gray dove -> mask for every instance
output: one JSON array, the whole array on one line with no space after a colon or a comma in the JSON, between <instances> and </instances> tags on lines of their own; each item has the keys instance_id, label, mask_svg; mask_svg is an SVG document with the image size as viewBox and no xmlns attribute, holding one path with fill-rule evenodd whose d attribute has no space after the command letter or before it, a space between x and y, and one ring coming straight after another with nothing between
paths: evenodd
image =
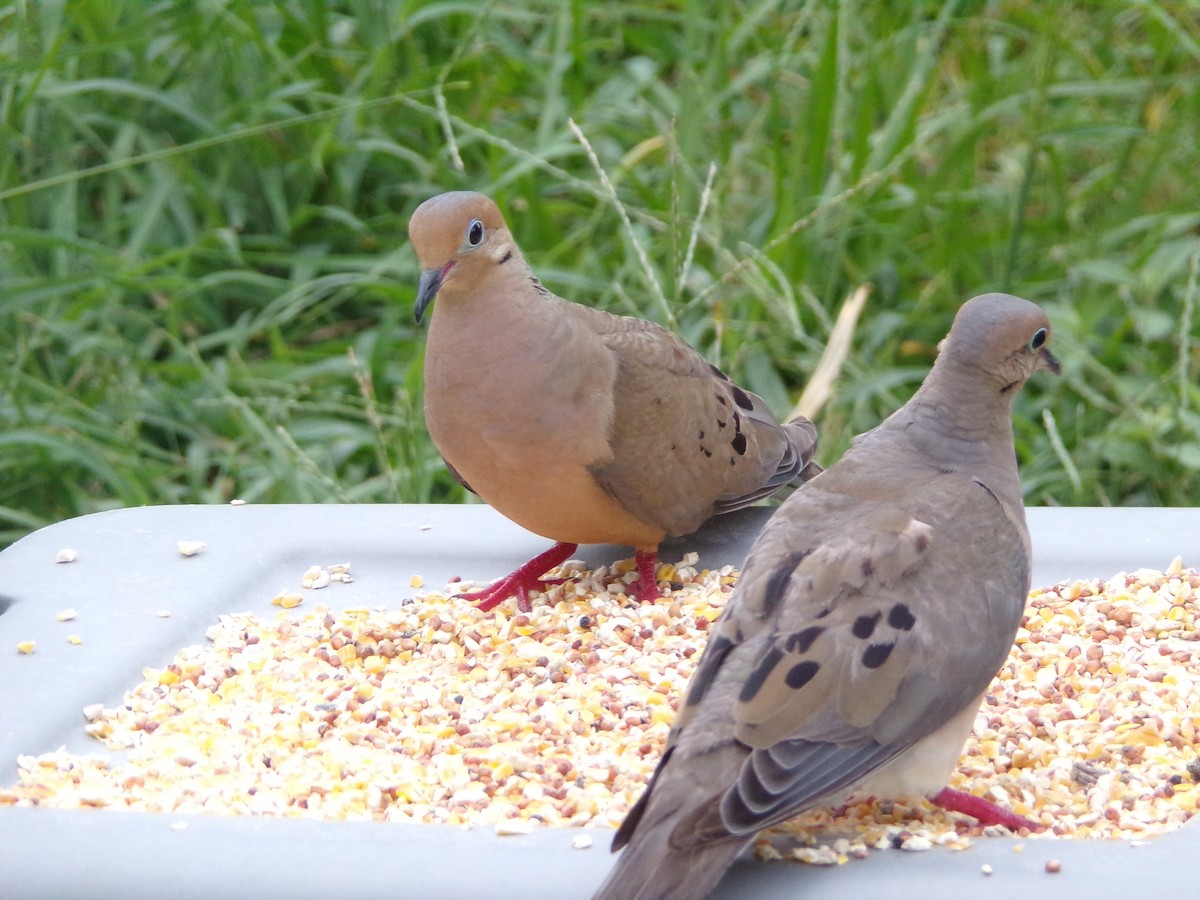
<instances>
[{"instance_id":1,"label":"gray dove","mask_svg":"<svg viewBox=\"0 0 1200 900\"><path fill-rule=\"evenodd\" d=\"M413 213L408 232L423 271L415 308L418 323L436 295L425 355L425 418L432 440L456 477L506 517L557 544L485 590L465 595L485 610L516 594L522 609L529 609L528 591L542 588L542 575L571 556L579 543L616 543L635 547L639 575L638 600L647 601L659 597L655 571L658 544L665 536L690 534L711 516L747 506L791 483L821 471L812 461L816 446L816 428L804 417L780 426L760 398L738 387L682 340L657 324L578 305L552 294L535 278L494 202L479 193L451 192L427 200Z\"/></svg>"},{"instance_id":2,"label":"gray dove","mask_svg":"<svg viewBox=\"0 0 1200 900\"><path fill-rule=\"evenodd\" d=\"M703 898L759 830L818 806L833 806L853 794L899 798L925 795L937 804L1015 829L1040 827L984 799L946 788L986 689L1010 652L1030 587L1031 552L1016 465L1011 416L1012 399L1038 369L1060 370L1047 345L1050 323L1037 305L1007 294L986 294L963 304L928 376L911 400L876 428L858 437L842 459L791 495L770 519L749 551L739 582L693 673L658 767L614 838L613 849L626 848L595 897L618 900Z\"/></svg>"}]
</instances>

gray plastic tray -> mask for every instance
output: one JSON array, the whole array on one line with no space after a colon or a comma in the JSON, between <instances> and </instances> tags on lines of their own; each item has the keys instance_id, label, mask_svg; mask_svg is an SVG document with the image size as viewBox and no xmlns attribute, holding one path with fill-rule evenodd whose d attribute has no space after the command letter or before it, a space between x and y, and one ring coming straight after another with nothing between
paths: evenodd
<instances>
[{"instance_id":1,"label":"gray plastic tray","mask_svg":"<svg viewBox=\"0 0 1200 900\"><path fill-rule=\"evenodd\" d=\"M78 752L104 751L83 729L82 707L98 702L114 706L147 665L164 666L181 646L204 642L204 633L220 613L246 611L274 615L269 599L313 564L352 561L355 581L323 592L320 601L336 606L393 605L412 593L410 577L419 572L427 585L441 586L453 575L482 580L499 576L547 547L547 542L519 529L485 506L246 506L153 507L100 513L46 527L0 553L0 785L15 782L17 753L39 754L63 746ZM597 828L591 849L571 849L572 830L547 828L525 837L497 837L491 829L378 823L331 823L265 818L24 809L0 807L0 897L345 896L348 891L430 898L568 898L589 896L613 862L607 848L611 832ZM897 897L1118 897L1155 886L1180 888L1179 876L1200 873L1200 826L1194 824L1147 844L1072 840L1025 840L1019 854L1009 839L978 840L969 851L882 852L830 870L790 863L737 863L713 896L835 898L858 895ZM1035 554L1034 585L1146 567L1164 568L1177 553L1196 564L1200 509L1075 509L1030 509ZM694 537L665 544L661 557L670 562L694 548L707 566L739 562L769 510L755 509L716 520ZM597 565L630 555L626 548L584 547L578 557ZM208 550L192 559L179 556L177 541L205 540ZM79 552L76 563L55 565L55 555L66 546ZM79 618L70 624L55 622L55 612L74 607ZM15 644L35 639L36 654L18 657ZM1063 861L1059 875L1043 872L1049 858ZM85 637L80 647L65 642L71 631Z\"/></svg>"}]
</instances>

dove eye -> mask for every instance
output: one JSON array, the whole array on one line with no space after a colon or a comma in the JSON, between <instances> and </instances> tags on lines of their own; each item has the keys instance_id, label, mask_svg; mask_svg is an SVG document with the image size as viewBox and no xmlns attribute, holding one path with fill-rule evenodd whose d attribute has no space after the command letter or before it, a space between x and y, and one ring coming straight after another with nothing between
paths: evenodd
<instances>
[{"instance_id":1,"label":"dove eye","mask_svg":"<svg viewBox=\"0 0 1200 900\"><path fill-rule=\"evenodd\" d=\"M1047 329L1043 327L1038 329L1034 334L1030 342L1030 349L1035 351L1041 348L1044 344L1047 338Z\"/></svg>"},{"instance_id":2,"label":"dove eye","mask_svg":"<svg viewBox=\"0 0 1200 900\"><path fill-rule=\"evenodd\" d=\"M482 243L484 235L484 227L482 222L478 219L472 219L468 225L466 233L467 244L472 247L477 247Z\"/></svg>"}]
</instances>

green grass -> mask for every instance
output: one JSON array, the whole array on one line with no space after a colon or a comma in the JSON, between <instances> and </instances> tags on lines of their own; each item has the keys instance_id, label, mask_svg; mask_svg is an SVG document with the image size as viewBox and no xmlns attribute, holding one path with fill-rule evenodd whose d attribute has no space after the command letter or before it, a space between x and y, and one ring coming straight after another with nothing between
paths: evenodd
<instances>
[{"instance_id":1,"label":"green grass","mask_svg":"<svg viewBox=\"0 0 1200 900\"><path fill-rule=\"evenodd\" d=\"M462 497L433 452L421 419L421 335L410 316L417 271L404 229L415 204L439 191L470 187L496 196L534 267L552 289L576 300L664 321L785 414L816 364L842 300L862 281L874 285L833 398L819 416L825 462L905 400L924 374L959 302L978 292L1008 289L1046 306L1065 375L1038 378L1017 401L1017 436L1028 503L1194 505L1200 452L1197 274L1200 258L1200 20L1190 2L785 2L397 2L77 0L0 5L0 414L0 543L58 519L119 505L200 502L450 501Z\"/></svg>"}]
</instances>

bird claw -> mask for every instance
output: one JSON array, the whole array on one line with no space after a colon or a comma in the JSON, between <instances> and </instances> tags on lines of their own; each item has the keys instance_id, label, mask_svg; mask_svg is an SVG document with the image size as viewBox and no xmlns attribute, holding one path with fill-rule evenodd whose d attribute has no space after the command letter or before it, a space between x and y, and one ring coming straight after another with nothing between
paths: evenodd
<instances>
[{"instance_id":1,"label":"bird claw","mask_svg":"<svg viewBox=\"0 0 1200 900\"><path fill-rule=\"evenodd\" d=\"M946 787L929 800L937 806L973 817L982 825L1002 825L1015 833L1023 828L1032 831L1044 831L1044 826L1022 816L1004 807L978 796Z\"/></svg>"},{"instance_id":2,"label":"bird claw","mask_svg":"<svg viewBox=\"0 0 1200 900\"><path fill-rule=\"evenodd\" d=\"M455 594L454 597L474 602L481 611L489 611L510 597L516 597L518 609L527 613L531 611L530 590L543 591L547 585L562 583L565 579L560 578L542 579L543 574L566 561L577 548L576 544L560 542L486 588L478 591Z\"/></svg>"},{"instance_id":3,"label":"bird claw","mask_svg":"<svg viewBox=\"0 0 1200 900\"><path fill-rule=\"evenodd\" d=\"M516 597L518 609L526 613L531 611L530 591L545 591L547 586L564 583L567 579L561 577L543 578L544 573L562 564L574 553L578 545L560 542L551 548L487 587L477 591L460 593L452 596L475 603L478 609L487 612L511 597ZM653 603L662 597L656 578L657 553L653 551L637 551L635 556L638 575L635 596L639 603Z\"/></svg>"}]
</instances>

